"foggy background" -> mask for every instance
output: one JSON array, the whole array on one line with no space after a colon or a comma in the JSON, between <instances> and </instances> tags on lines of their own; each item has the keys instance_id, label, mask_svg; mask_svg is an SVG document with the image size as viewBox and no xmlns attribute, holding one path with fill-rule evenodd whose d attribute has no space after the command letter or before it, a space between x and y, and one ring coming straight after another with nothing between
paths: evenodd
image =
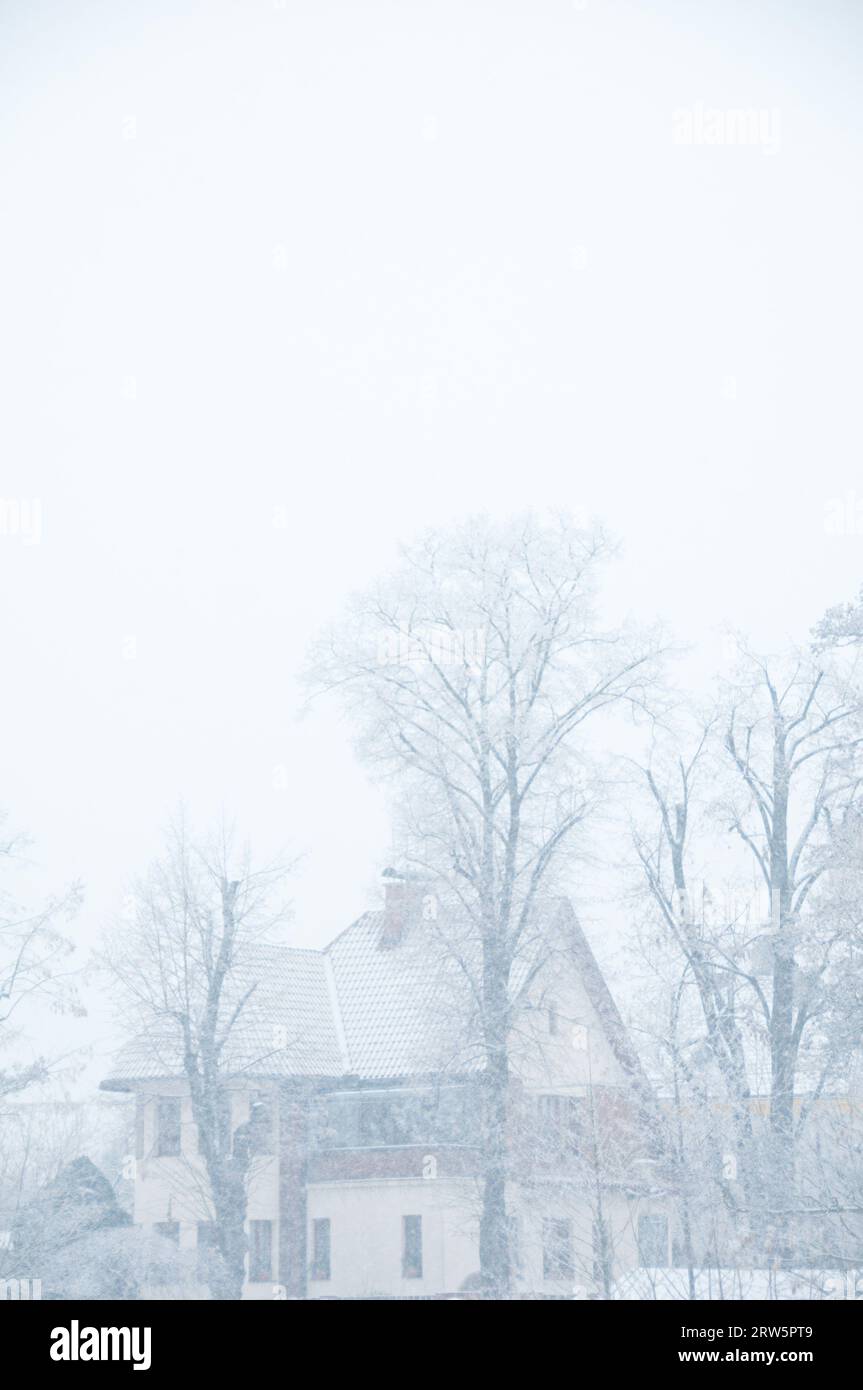
<instances>
[{"instance_id":1,"label":"foggy background","mask_svg":"<svg viewBox=\"0 0 863 1390\"><path fill-rule=\"evenodd\" d=\"M684 670L697 689L723 663L722 625L742 626L760 644L805 639L826 606L854 596L863 575L860 391L861 9L852 3L453 3L36 3L2 4L2 484L1 552L3 808L33 839L25 905L80 876L87 896L74 930L82 963L182 797L199 827L226 810L262 857L285 844L305 856L295 883L294 944L323 944L367 907L391 837L385 804L355 762L346 725L324 707L300 723L297 678L309 639L419 531L484 510L501 517L529 507L601 516L624 547L603 592L608 617L663 618L691 651ZM701 105L774 113L772 146L676 144L674 113ZM91 1042L96 1081L117 1039L96 997L90 1023L51 1022L75 1047Z\"/></svg>"}]
</instances>

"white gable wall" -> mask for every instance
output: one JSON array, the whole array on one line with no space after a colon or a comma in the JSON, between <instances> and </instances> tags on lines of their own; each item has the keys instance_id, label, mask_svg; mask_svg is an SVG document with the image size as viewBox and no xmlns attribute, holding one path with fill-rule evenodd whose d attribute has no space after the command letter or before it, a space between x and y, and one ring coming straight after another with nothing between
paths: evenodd
<instances>
[{"instance_id":1,"label":"white gable wall","mask_svg":"<svg viewBox=\"0 0 863 1390\"><path fill-rule=\"evenodd\" d=\"M518 1021L517 1035L513 1040L513 1066L526 1088L532 1090L579 1094L589 1085L624 1086L628 1084L627 1075L617 1058L598 1014L573 963L556 955L530 990L529 1007ZM552 1008L556 1019L556 1034L550 1032Z\"/></svg>"}]
</instances>

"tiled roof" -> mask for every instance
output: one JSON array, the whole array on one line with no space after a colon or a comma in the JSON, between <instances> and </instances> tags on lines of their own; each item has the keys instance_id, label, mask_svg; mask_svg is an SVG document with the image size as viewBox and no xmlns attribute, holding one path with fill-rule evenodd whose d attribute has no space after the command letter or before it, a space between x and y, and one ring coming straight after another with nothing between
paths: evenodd
<instances>
[{"instance_id":1,"label":"tiled roof","mask_svg":"<svg viewBox=\"0 0 863 1390\"><path fill-rule=\"evenodd\" d=\"M237 999L254 984L254 989L224 1047L223 1070L252 1076L400 1078L447 1071L463 1074L482 1067L481 1048L465 1029L472 1012L466 1005L467 981L451 950L430 951L428 936L417 923L396 946L384 946L385 912L367 912L322 951L273 946L253 948L231 979ZM564 930L587 990L620 1061L628 1072L639 1071L619 1016L569 902L555 899L542 909ZM182 1076L182 1063L176 1037L151 1033L135 1040L121 1052L103 1088L124 1089L133 1081Z\"/></svg>"},{"instance_id":2,"label":"tiled roof","mask_svg":"<svg viewBox=\"0 0 863 1390\"><path fill-rule=\"evenodd\" d=\"M255 987L231 1031L223 1055L223 1070L237 1074L285 1076L340 1076L345 1069L335 1024L322 952L275 946L257 946L250 950L232 976L232 990L238 1000L248 989ZM183 1070L179 1033L167 1026L139 1036L120 1052L103 1087L107 1089L124 1089L124 1082L180 1076Z\"/></svg>"},{"instance_id":3,"label":"tiled roof","mask_svg":"<svg viewBox=\"0 0 863 1390\"><path fill-rule=\"evenodd\" d=\"M473 1070L479 1065L476 1048L460 1032L460 1022L469 1011L462 1007L465 995L451 961L423 948L419 931L409 932L397 947L380 947L386 915L381 911L367 913L325 949L331 963L349 1063L347 1071L370 1079L416 1075L450 1069L462 1072Z\"/></svg>"}]
</instances>

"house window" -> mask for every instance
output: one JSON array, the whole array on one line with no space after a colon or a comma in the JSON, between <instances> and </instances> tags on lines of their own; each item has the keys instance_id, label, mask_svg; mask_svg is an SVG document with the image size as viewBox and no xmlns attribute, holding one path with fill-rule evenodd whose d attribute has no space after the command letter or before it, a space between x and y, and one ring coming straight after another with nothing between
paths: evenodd
<instances>
[{"instance_id":1,"label":"house window","mask_svg":"<svg viewBox=\"0 0 863 1390\"><path fill-rule=\"evenodd\" d=\"M265 1091L252 1091L250 1098L250 1115L251 1151L257 1155L268 1155L273 1153L273 1108L271 1094Z\"/></svg>"},{"instance_id":2,"label":"house window","mask_svg":"<svg viewBox=\"0 0 863 1390\"><path fill-rule=\"evenodd\" d=\"M273 1277L272 1262L272 1222L268 1220L250 1220L249 1281L253 1283L271 1282Z\"/></svg>"},{"instance_id":3,"label":"house window","mask_svg":"<svg viewBox=\"0 0 863 1390\"><path fill-rule=\"evenodd\" d=\"M580 1152L583 1148L586 1132L586 1102L580 1097L568 1097L568 1128L567 1141L569 1150L574 1153Z\"/></svg>"},{"instance_id":4,"label":"house window","mask_svg":"<svg viewBox=\"0 0 863 1390\"><path fill-rule=\"evenodd\" d=\"M418 1215L405 1215L402 1219L402 1277L406 1279L415 1279L422 1278L423 1271L422 1248L422 1218Z\"/></svg>"},{"instance_id":5,"label":"house window","mask_svg":"<svg viewBox=\"0 0 863 1390\"><path fill-rule=\"evenodd\" d=\"M360 1141L366 1147L384 1147L410 1143L413 1138L411 1127L411 1098L395 1097L365 1097L360 1101L359 1122Z\"/></svg>"},{"instance_id":6,"label":"house window","mask_svg":"<svg viewBox=\"0 0 863 1390\"><path fill-rule=\"evenodd\" d=\"M317 1218L312 1221L312 1246L311 1279L316 1280L329 1280L331 1276L331 1223L329 1218Z\"/></svg>"},{"instance_id":7,"label":"house window","mask_svg":"<svg viewBox=\"0 0 863 1390\"><path fill-rule=\"evenodd\" d=\"M668 1222L666 1216L659 1214L641 1214L638 1219L637 1239L641 1266L648 1268L658 1268L668 1266Z\"/></svg>"},{"instance_id":8,"label":"house window","mask_svg":"<svg viewBox=\"0 0 863 1390\"><path fill-rule=\"evenodd\" d=\"M565 1219L545 1218L543 1222L543 1278L547 1280L571 1279L574 1275L574 1267L571 1222Z\"/></svg>"},{"instance_id":9,"label":"house window","mask_svg":"<svg viewBox=\"0 0 863 1390\"><path fill-rule=\"evenodd\" d=\"M158 1235L172 1242L176 1245L179 1245L179 1241L180 1229L179 1222L167 1220L155 1223L154 1229Z\"/></svg>"},{"instance_id":10,"label":"house window","mask_svg":"<svg viewBox=\"0 0 863 1390\"><path fill-rule=\"evenodd\" d=\"M567 1146L568 1130L570 1115L570 1101L568 1097L552 1095L542 1095L537 1098L538 1117L538 1135L548 1154L558 1154Z\"/></svg>"},{"instance_id":11,"label":"house window","mask_svg":"<svg viewBox=\"0 0 863 1390\"><path fill-rule=\"evenodd\" d=\"M157 1156L178 1156L181 1152L181 1099L177 1097L162 1097L158 1099L157 1120Z\"/></svg>"},{"instance_id":12,"label":"house window","mask_svg":"<svg viewBox=\"0 0 863 1390\"><path fill-rule=\"evenodd\" d=\"M320 1097L313 1109L312 1142L317 1149L394 1147L440 1143L473 1144L478 1138L478 1108L473 1090L464 1086L444 1086L434 1088L390 1090L376 1093L333 1094Z\"/></svg>"},{"instance_id":13,"label":"house window","mask_svg":"<svg viewBox=\"0 0 863 1390\"><path fill-rule=\"evenodd\" d=\"M142 1160L145 1156L145 1122L147 1098L139 1092L136 1097L135 1140L135 1157Z\"/></svg>"}]
</instances>

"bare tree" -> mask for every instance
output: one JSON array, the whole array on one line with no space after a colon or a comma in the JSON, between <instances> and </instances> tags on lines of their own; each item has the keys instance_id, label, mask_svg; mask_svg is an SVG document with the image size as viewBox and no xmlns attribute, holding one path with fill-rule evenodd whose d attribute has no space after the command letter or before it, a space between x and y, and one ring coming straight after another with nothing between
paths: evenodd
<instances>
[{"instance_id":1,"label":"bare tree","mask_svg":"<svg viewBox=\"0 0 863 1390\"><path fill-rule=\"evenodd\" d=\"M564 850L592 805L593 791L584 738L586 725L612 709L644 710L662 648L658 635L600 628L594 611L598 572L612 550L601 530L577 531L565 521L547 527L528 517L503 526L479 519L451 533L431 534L403 555L398 572L355 600L346 622L325 635L314 651L311 678L315 690L339 690L358 722L361 752L377 774L395 779L405 833L404 859L428 879L450 910L446 919L466 924L445 942L467 982L482 1050L484 1105L480 1266L484 1288L495 1295L507 1291L510 1281L506 1188L510 1044L520 1005L544 962L538 899L552 887Z\"/></svg>"},{"instance_id":2,"label":"bare tree","mask_svg":"<svg viewBox=\"0 0 863 1390\"><path fill-rule=\"evenodd\" d=\"M837 830L855 811L860 786L859 751L863 735L863 703L851 673L801 653L767 660L743 647L737 676L727 685L714 716L696 735L689 750L660 773L651 765L643 774L657 816L652 834L636 831L635 844L646 884L696 990L708 1044L730 1100L746 1210L752 1229L775 1257L788 1258L794 1187L795 1101L805 1051L831 1012L834 964L842 931L812 910L811 896L828 865L828 847ZM703 796L714 816L713 862L720 859L719 833L731 834L760 880L762 911L739 900L705 912L705 889L693 891L692 848L693 783L700 772L709 789ZM754 1124L753 1088L746 1053L756 1037L764 1037L768 1053L767 1132L763 1144Z\"/></svg>"},{"instance_id":3,"label":"bare tree","mask_svg":"<svg viewBox=\"0 0 863 1390\"><path fill-rule=\"evenodd\" d=\"M291 867L282 862L253 869L248 851L236 852L232 834L225 829L203 841L192 839L182 817L169 830L166 853L135 888L131 919L117 927L107 941L103 960L118 987L125 1017L134 1019L147 1047L170 1062L188 1083L218 1253L210 1278L213 1297L239 1299L244 1283L246 1188L255 1137L246 1125L233 1133L225 1118L225 1082L236 1070L240 1053L246 1070L266 1065L266 1057L248 1055L248 1040L257 1038L255 999L257 976L253 952L287 917L279 894Z\"/></svg>"},{"instance_id":4,"label":"bare tree","mask_svg":"<svg viewBox=\"0 0 863 1390\"><path fill-rule=\"evenodd\" d=\"M857 648L863 645L863 588L855 602L831 606L813 630L813 650L818 654L841 648Z\"/></svg>"},{"instance_id":5,"label":"bare tree","mask_svg":"<svg viewBox=\"0 0 863 1390\"><path fill-rule=\"evenodd\" d=\"M741 972L758 999L770 1049L769 1121L771 1142L771 1192L780 1249L788 1233L781 1216L794 1189L794 1106L796 1073L805 1029L825 1007L824 988L835 940L807 930L804 908L824 869L822 850L827 835L855 806L860 786L859 750L863 739L863 702L855 682L802 654L772 661L744 651L741 675L727 697L722 744L735 786L727 801L728 823L753 858L770 899L770 935L760 943L768 958L769 998L753 970Z\"/></svg>"},{"instance_id":6,"label":"bare tree","mask_svg":"<svg viewBox=\"0 0 863 1390\"><path fill-rule=\"evenodd\" d=\"M72 918L81 903L81 887L76 882L60 899L52 899L31 910L26 909L8 892L0 893L0 1050L11 1051L22 1039L21 1021L33 1004L82 1013L73 984L74 970L67 964L74 947L60 927L61 920ZM20 1094L30 1086L48 1079L50 1062L42 1055L12 1058L0 1072L0 1103L7 1097ZM11 835L0 841L0 857L10 868L21 861L26 843L23 837Z\"/></svg>"},{"instance_id":7,"label":"bare tree","mask_svg":"<svg viewBox=\"0 0 863 1390\"><path fill-rule=\"evenodd\" d=\"M752 926L745 912L740 922L734 910L717 916L705 911L705 888L698 885L694 826L704 803L698 797L699 785L710 778L711 724L697 731L688 749L678 733L669 740L676 752L641 769L653 810L653 823L647 829L633 816L630 832L651 903L677 955L667 975L660 1013L665 1026L659 1049L663 1065L668 1067L674 1095L674 1122L682 1175L686 1169L682 1159L688 1140L679 1118L684 1096L697 1094L704 1084L694 1060L705 1037L730 1111L735 1163L746 1196L745 1211L757 1215L760 1211L760 1168L753 1130L752 1099L746 1061L746 1018L734 1005L736 961L746 955L746 932ZM684 1043L682 1025L691 993L697 998L699 1021ZM656 968L662 956L661 943L652 941L643 952ZM685 1205L686 1183L682 1185L684 1227L691 1223ZM726 1185L723 1191L730 1208L735 1201L732 1189Z\"/></svg>"}]
</instances>

